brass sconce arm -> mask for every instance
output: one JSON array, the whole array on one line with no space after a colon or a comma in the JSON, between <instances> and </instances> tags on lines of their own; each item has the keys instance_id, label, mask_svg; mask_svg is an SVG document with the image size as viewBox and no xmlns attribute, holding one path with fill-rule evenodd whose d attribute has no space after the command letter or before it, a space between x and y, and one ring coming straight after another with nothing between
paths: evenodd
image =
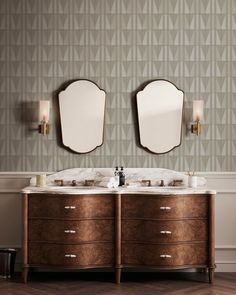
<instances>
[{"instance_id":1,"label":"brass sconce arm","mask_svg":"<svg viewBox=\"0 0 236 295\"><path fill-rule=\"evenodd\" d=\"M38 130L40 134L44 135L48 135L49 133L49 128L50 130L49 125L50 124L45 121L41 121L41 122L38 127Z\"/></svg>"},{"instance_id":2,"label":"brass sconce arm","mask_svg":"<svg viewBox=\"0 0 236 295\"><path fill-rule=\"evenodd\" d=\"M191 132L196 135L197 135L197 136L201 134L202 128L202 127L199 120L196 120L198 121L192 123L191 126Z\"/></svg>"}]
</instances>

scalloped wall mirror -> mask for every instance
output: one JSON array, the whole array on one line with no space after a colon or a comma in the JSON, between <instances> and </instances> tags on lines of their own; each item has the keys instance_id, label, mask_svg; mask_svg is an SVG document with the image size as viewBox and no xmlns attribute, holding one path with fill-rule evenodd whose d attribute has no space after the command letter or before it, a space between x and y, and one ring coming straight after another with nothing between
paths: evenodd
<instances>
[{"instance_id":1,"label":"scalloped wall mirror","mask_svg":"<svg viewBox=\"0 0 236 295\"><path fill-rule=\"evenodd\" d=\"M141 91L137 92L137 104L139 128L140 142L143 147L154 153L160 154L169 152L170 151L181 144L183 103L184 92L180 90L172 83L166 80L157 80L152 82L151 82Z\"/></svg>"},{"instance_id":2,"label":"scalloped wall mirror","mask_svg":"<svg viewBox=\"0 0 236 295\"><path fill-rule=\"evenodd\" d=\"M75 152L80 153L86 153L90 152L103 144L104 123L105 103L105 92L98 87L95 83L87 80L79 80L72 83L63 91L59 92L59 104L63 144Z\"/></svg>"}]
</instances>

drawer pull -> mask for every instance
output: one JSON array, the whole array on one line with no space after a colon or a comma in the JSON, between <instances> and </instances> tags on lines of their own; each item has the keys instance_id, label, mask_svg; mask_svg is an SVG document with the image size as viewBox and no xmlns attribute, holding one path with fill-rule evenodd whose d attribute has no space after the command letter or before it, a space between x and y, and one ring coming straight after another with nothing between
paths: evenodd
<instances>
[{"instance_id":1,"label":"drawer pull","mask_svg":"<svg viewBox=\"0 0 236 295\"><path fill-rule=\"evenodd\" d=\"M171 234L173 232L169 231L162 230L161 232L160 230L160 234Z\"/></svg>"},{"instance_id":2,"label":"drawer pull","mask_svg":"<svg viewBox=\"0 0 236 295\"><path fill-rule=\"evenodd\" d=\"M160 255L160 258L171 258L173 256L166 254L162 254L164 255Z\"/></svg>"},{"instance_id":3,"label":"drawer pull","mask_svg":"<svg viewBox=\"0 0 236 295\"><path fill-rule=\"evenodd\" d=\"M68 258L75 258L78 257L74 254L65 254L65 257Z\"/></svg>"},{"instance_id":4,"label":"drawer pull","mask_svg":"<svg viewBox=\"0 0 236 295\"><path fill-rule=\"evenodd\" d=\"M73 234L77 232L74 230L64 230L64 233L69 233Z\"/></svg>"},{"instance_id":5,"label":"drawer pull","mask_svg":"<svg viewBox=\"0 0 236 295\"><path fill-rule=\"evenodd\" d=\"M166 206L162 206L161 205L160 210L171 210L171 207Z\"/></svg>"},{"instance_id":6,"label":"drawer pull","mask_svg":"<svg viewBox=\"0 0 236 295\"><path fill-rule=\"evenodd\" d=\"M65 206L64 208L68 210L69 209L76 209L76 207L74 206Z\"/></svg>"}]
</instances>

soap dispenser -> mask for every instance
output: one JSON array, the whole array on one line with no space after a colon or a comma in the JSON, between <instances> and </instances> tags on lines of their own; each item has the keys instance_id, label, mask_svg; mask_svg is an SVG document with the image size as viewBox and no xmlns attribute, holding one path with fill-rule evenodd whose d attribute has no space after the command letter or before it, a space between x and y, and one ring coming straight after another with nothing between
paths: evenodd
<instances>
[{"instance_id":1,"label":"soap dispenser","mask_svg":"<svg viewBox=\"0 0 236 295\"><path fill-rule=\"evenodd\" d=\"M125 175L123 166L121 166L121 169L119 173L120 181L119 187L120 186L121 186L125 185Z\"/></svg>"}]
</instances>

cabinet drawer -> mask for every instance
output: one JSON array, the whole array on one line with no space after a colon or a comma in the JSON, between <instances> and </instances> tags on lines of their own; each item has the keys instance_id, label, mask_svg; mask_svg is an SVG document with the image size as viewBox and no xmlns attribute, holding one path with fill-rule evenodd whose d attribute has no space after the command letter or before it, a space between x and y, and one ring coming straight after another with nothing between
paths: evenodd
<instances>
[{"instance_id":1,"label":"cabinet drawer","mask_svg":"<svg viewBox=\"0 0 236 295\"><path fill-rule=\"evenodd\" d=\"M122 240L125 241L153 242L156 243L179 242L190 241L207 241L207 228L208 228L206 220L198 220L170 221L160 220L156 221L144 220L122 220Z\"/></svg>"},{"instance_id":2,"label":"cabinet drawer","mask_svg":"<svg viewBox=\"0 0 236 295\"><path fill-rule=\"evenodd\" d=\"M108 241L113 242L114 238L114 220L86 220L78 221L68 220L47 220L29 219L29 241L44 241L66 243L77 243L89 241Z\"/></svg>"},{"instance_id":3,"label":"cabinet drawer","mask_svg":"<svg viewBox=\"0 0 236 295\"><path fill-rule=\"evenodd\" d=\"M122 265L130 265L136 266L140 265L145 266L170 267L192 266L201 265L206 265L208 257L207 252L207 247L205 243L190 244L168 245L155 245L127 243L123 243L122 248Z\"/></svg>"},{"instance_id":4,"label":"cabinet drawer","mask_svg":"<svg viewBox=\"0 0 236 295\"><path fill-rule=\"evenodd\" d=\"M208 213L208 195L195 195L191 196L187 195L166 196L156 195L122 195L122 218L133 218L166 219L196 218L206 218Z\"/></svg>"},{"instance_id":5,"label":"cabinet drawer","mask_svg":"<svg viewBox=\"0 0 236 295\"><path fill-rule=\"evenodd\" d=\"M35 265L68 266L79 266L83 267L96 266L112 266L113 264L114 248L113 244L109 243L85 244L81 245L65 245L51 244L33 243L29 243L29 263Z\"/></svg>"},{"instance_id":6,"label":"cabinet drawer","mask_svg":"<svg viewBox=\"0 0 236 295\"><path fill-rule=\"evenodd\" d=\"M72 219L104 217L114 217L114 197L111 195L79 195L75 196L67 195L53 195L37 194L29 195L29 217L38 217L51 218L70 218Z\"/></svg>"}]
</instances>

